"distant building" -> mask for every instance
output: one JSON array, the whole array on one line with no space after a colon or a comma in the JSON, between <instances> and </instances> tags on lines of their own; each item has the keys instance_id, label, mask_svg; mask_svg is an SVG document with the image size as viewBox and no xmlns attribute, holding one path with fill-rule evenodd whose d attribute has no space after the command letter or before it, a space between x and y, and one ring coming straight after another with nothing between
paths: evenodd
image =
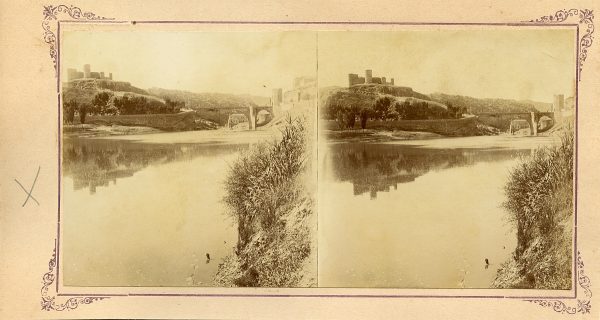
<instances>
[{"instance_id":1,"label":"distant building","mask_svg":"<svg viewBox=\"0 0 600 320\"><path fill-rule=\"evenodd\" d=\"M554 100L552 106L552 111L555 112L559 112L565 109L565 103L564 94L558 94L554 95Z\"/></svg>"},{"instance_id":2,"label":"distant building","mask_svg":"<svg viewBox=\"0 0 600 320\"><path fill-rule=\"evenodd\" d=\"M372 70L368 69L365 72L365 77L359 77L358 74L354 74L352 73L348 74L348 81L349 87L360 84L375 84L390 85L394 85L394 78L391 78L389 82L386 79L386 77L372 77Z\"/></svg>"},{"instance_id":3,"label":"distant building","mask_svg":"<svg viewBox=\"0 0 600 320\"><path fill-rule=\"evenodd\" d=\"M272 95L271 102L275 115L279 114L282 111L286 111L291 109L300 107L304 108L308 108L316 106L317 81L315 77L298 77L293 80L292 88L286 91L281 88L277 88L272 91Z\"/></svg>"},{"instance_id":4,"label":"distant building","mask_svg":"<svg viewBox=\"0 0 600 320\"><path fill-rule=\"evenodd\" d=\"M273 109L274 114L279 114L281 111L281 107L283 100L283 93L282 88L275 88L277 89L273 89L272 94L271 102Z\"/></svg>"},{"instance_id":5,"label":"distant building","mask_svg":"<svg viewBox=\"0 0 600 320\"><path fill-rule=\"evenodd\" d=\"M70 81L80 79L100 79L113 80L112 73L111 74L110 72L108 77L106 77L104 72L93 72L92 73L90 64L85 64L83 67L83 72L80 72L73 68L71 68L67 69L67 77L68 81Z\"/></svg>"}]
</instances>

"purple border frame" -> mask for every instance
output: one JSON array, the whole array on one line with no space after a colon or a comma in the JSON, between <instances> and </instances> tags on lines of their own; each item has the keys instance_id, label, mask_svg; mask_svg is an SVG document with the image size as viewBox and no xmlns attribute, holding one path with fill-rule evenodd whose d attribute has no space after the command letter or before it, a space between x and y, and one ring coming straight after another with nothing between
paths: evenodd
<instances>
[{"instance_id":1,"label":"purple border frame","mask_svg":"<svg viewBox=\"0 0 600 320\"><path fill-rule=\"evenodd\" d=\"M195 297L266 297L277 298L296 297L319 298L455 298L474 298L478 299L495 298L522 299L577 299L577 285L578 273L576 260L577 246L577 194L578 174L577 170L578 152L579 90L580 73L581 69L579 38L579 24L572 23L568 24L556 23L529 22L513 23L442 23L414 22L366 22L312 21L297 22L283 21L181 21L159 20L155 21L95 20L91 21L81 20L57 20L57 34L55 67L57 76L58 116L58 201L57 240L55 244L56 262L56 296L75 297L85 296L92 297L140 296ZM576 27L576 54L575 73L576 77L575 94L575 131L576 155L574 179L574 191L575 195L574 206L573 280L574 292L574 296L515 296L493 295L450 295L412 294L408 295L396 294L377 294L373 295L361 294L236 294L153 293L103 294L59 293L60 231L61 201L61 176L62 122L60 88L60 23L92 23L127 24L131 23L150 24L208 24L215 25L219 24L278 25L375 25L418 26L435 25L444 26L503 26L542 27ZM437 289L417 289L421 290L439 290ZM490 290L488 289L472 289L476 290ZM95 19L107 19L99 17Z\"/></svg>"}]
</instances>

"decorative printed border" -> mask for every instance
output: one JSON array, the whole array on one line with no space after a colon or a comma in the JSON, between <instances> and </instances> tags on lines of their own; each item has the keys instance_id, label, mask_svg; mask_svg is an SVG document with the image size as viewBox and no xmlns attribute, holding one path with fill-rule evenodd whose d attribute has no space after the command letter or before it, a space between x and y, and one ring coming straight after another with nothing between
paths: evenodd
<instances>
[{"instance_id":1,"label":"decorative printed border","mask_svg":"<svg viewBox=\"0 0 600 320\"><path fill-rule=\"evenodd\" d=\"M562 301L558 300L538 300L540 299L524 300L545 307L552 308L556 312L566 314L576 314L578 313L583 314L590 313L591 309L591 302L592 292L590 288L591 282L588 276L584 272L584 264L579 251L578 250L577 255L578 284L584 291L586 299L577 299L577 306L570 306Z\"/></svg>"},{"instance_id":2,"label":"decorative printed border","mask_svg":"<svg viewBox=\"0 0 600 320\"><path fill-rule=\"evenodd\" d=\"M76 309L81 304L90 304L97 301L109 298L107 297L75 297L69 298L65 303L56 303L56 296L52 295L48 295L49 287L53 284L56 279L56 251L57 243L55 239L55 246L52 255L48 265L50 270L46 273L45 273L42 279L43 285L41 289L41 306L42 310L49 311L53 310L57 311L70 310Z\"/></svg>"},{"instance_id":3,"label":"decorative printed border","mask_svg":"<svg viewBox=\"0 0 600 320\"><path fill-rule=\"evenodd\" d=\"M592 10L586 9L570 9L566 10L564 9L558 11L552 15L544 16L534 20L530 20L526 22L539 23L560 23L565 21L570 17L579 17L579 25L583 25L586 27L585 32L579 40L578 73L579 71L578 81L582 80L580 76L582 71L583 65L587 58L588 52L588 48L590 48L593 42L594 25L593 22L594 16Z\"/></svg>"},{"instance_id":4,"label":"decorative printed border","mask_svg":"<svg viewBox=\"0 0 600 320\"><path fill-rule=\"evenodd\" d=\"M44 31L43 38L50 48L50 56L54 66L56 78L58 76L57 59L56 36L50 22L58 20L58 14L62 13L67 14L73 19L78 20L114 20L114 18L109 18L98 16L91 12L84 12L78 7L70 5L61 5L55 6L52 5L44 6L43 14L44 18L42 22L42 27Z\"/></svg>"},{"instance_id":5,"label":"decorative printed border","mask_svg":"<svg viewBox=\"0 0 600 320\"><path fill-rule=\"evenodd\" d=\"M49 45L49 54L55 70L55 75L58 79L58 64L57 36L54 30L58 29L58 14L66 14L74 21L93 21L114 20L114 18L108 18L97 15L91 12L84 12L77 6L60 4L56 6L50 5L44 6L42 26L44 31L43 36L44 42ZM579 39L577 67L578 72L577 77L581 82L580 76L590 48L593 42L594 25L593 21L594 17L592 9L562 9L553 14L524 22L535 24L559 24L574 16L579 18L579 25L585 25L585 32ZM51 311L57 311L72 310L83 304L90 304L96 301L110 298L106 296L78 296L69 298L63 303L56 303L56 292L53 296L48 294L50 286L57 280L57 248L58 244L55 238L55 244L49 264L49 271L42 276L41 303L42 310ZM545 307L551 308L556 312L564 314L583 314L590 313L592 292L590 288L591 284L589 277L584 274L584 263L578 250L576 263L578 284L584 291L585 299L577 299L577 306L571 306L560 300L550 300L531 299L523 300Z\"/></svg>"}]
</instances>

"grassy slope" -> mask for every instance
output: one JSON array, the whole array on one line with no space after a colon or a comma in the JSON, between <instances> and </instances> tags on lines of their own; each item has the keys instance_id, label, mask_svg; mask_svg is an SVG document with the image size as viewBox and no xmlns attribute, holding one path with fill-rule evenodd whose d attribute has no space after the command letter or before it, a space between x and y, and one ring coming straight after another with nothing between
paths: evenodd
<instances>
[{"instance_id":1,"label":"grassy slope","mask_svg":"<svg viewBox=\"0 0 600 320\"><path fill-rule=\"evenodd\" d=\"M572 239L573 217L573 161L574 139L572 130L567 130L563 135L559 146L538 149L531 159L523 160L511 173L511 177L506 187L507 201L503 204L511 214L511 220L516 224L518 243L512 258L502 265L493 283L493 287L502 288L570 289L571 285Z\"/></svg>"},{"instance_id":2,"label":"grassy slope","mask_svg":"<svg viewBox=\"0 0 600 320\"><path fill-rule=\"evenodd\" d=\"M147 90L152 94L159 97L183 101L186 103L186 107L193 109L200 109L226 107L229 108L247 108L248 105L261 106L270 104L270 98L245 94L235 95L236 94L214 93L201 93L179 90L173 90L157 88L151 88Z\"/></svg>"},{"instance_id":3,"label":"grassy slope","mask_svg":"<svg viewBox=\"0 0 600 320\"><path fill-rule=\"evenodd\" d=\"M316 252L314 237L316 229L312 197L306 186L309 168L306 140L306 129L302 120L290 120L282 130L282 137L276 142L259 144L241 156L232 166L226 181L227 194L225 201L238 223L238 240L236 252L229 255L219 267L215 282L219 286L278 287L310 286L316 284L316 269L314 264Z\"/></svg>"},{"instance_id":4,"label":"grassy slope","mask_svg":"<svg viewBox=\"0 0 600 320\"><path fill-rule=\"evenodd\" d=\"M100 92L109 92L119 97L126 96L142 96L149 100L157 101L164 104L164 100L156 96L151 95L146 91L130 85L128 83L108 80L88 79L83 80L75 80L70 82L64 87L63 91L64 101L75 100L80 105L84 104L91 105L95 95Z\"/></svg>"},{"instance_id":5,"label":"grassy slope","mask_svg":"<svg viewBox=\"0 0 600 320\"><path fill-rule=\"evenodd\" d=\"M451 104L456 107L463 107L471 113L504 112L532 112L537 111L534 104L540 104L542 103L535 102L519 101L507 99L492 99L488 98L484 99L469 97L470 96L451 95L440 93L430 94L431 100L437 101L446 105Z\"/></svg>"}]
</instances>

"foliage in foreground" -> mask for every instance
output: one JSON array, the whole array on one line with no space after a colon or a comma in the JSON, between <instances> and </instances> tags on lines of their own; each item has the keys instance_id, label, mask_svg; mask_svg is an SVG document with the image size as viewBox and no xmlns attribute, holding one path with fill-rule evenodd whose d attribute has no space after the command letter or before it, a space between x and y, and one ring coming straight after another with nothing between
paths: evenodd
<instances>
[{"instance_id":1,"label":"foliage in foreground","mask_svg":"<svg viewBox=\"0 0 600 320\"><path fill-rule=\"evenodd\" d=\"M517 247L511 259L502 265L493 283L493 287L504 288L568 289L571 288L573 196L573 174L574 136L572 130L568 130L562 135L560 145L537 149L530 160L523 160L511 173L510 179L505 188L507 200L504 204L517 228Z\"/></svg>"},{"instance_id":2,"label":"foliage in foreground","mask_svg":"<svg viewBox=\"0 0 600 320\"><path fill-rule=\"evenodd\" d=\"M302 279L302 270L311 251L311 232L312 200L304 186L307 159L306 150L306 130L303 120L289 120L282 130L281 139L275 142L259 144L247 152L241 155L231 167L225 183L227 194L224 200L238 223L238 240L236 252L225 259L224 263L220 265L215 281L220 286L296 286Z\"/></svg>"}]
</instances>

